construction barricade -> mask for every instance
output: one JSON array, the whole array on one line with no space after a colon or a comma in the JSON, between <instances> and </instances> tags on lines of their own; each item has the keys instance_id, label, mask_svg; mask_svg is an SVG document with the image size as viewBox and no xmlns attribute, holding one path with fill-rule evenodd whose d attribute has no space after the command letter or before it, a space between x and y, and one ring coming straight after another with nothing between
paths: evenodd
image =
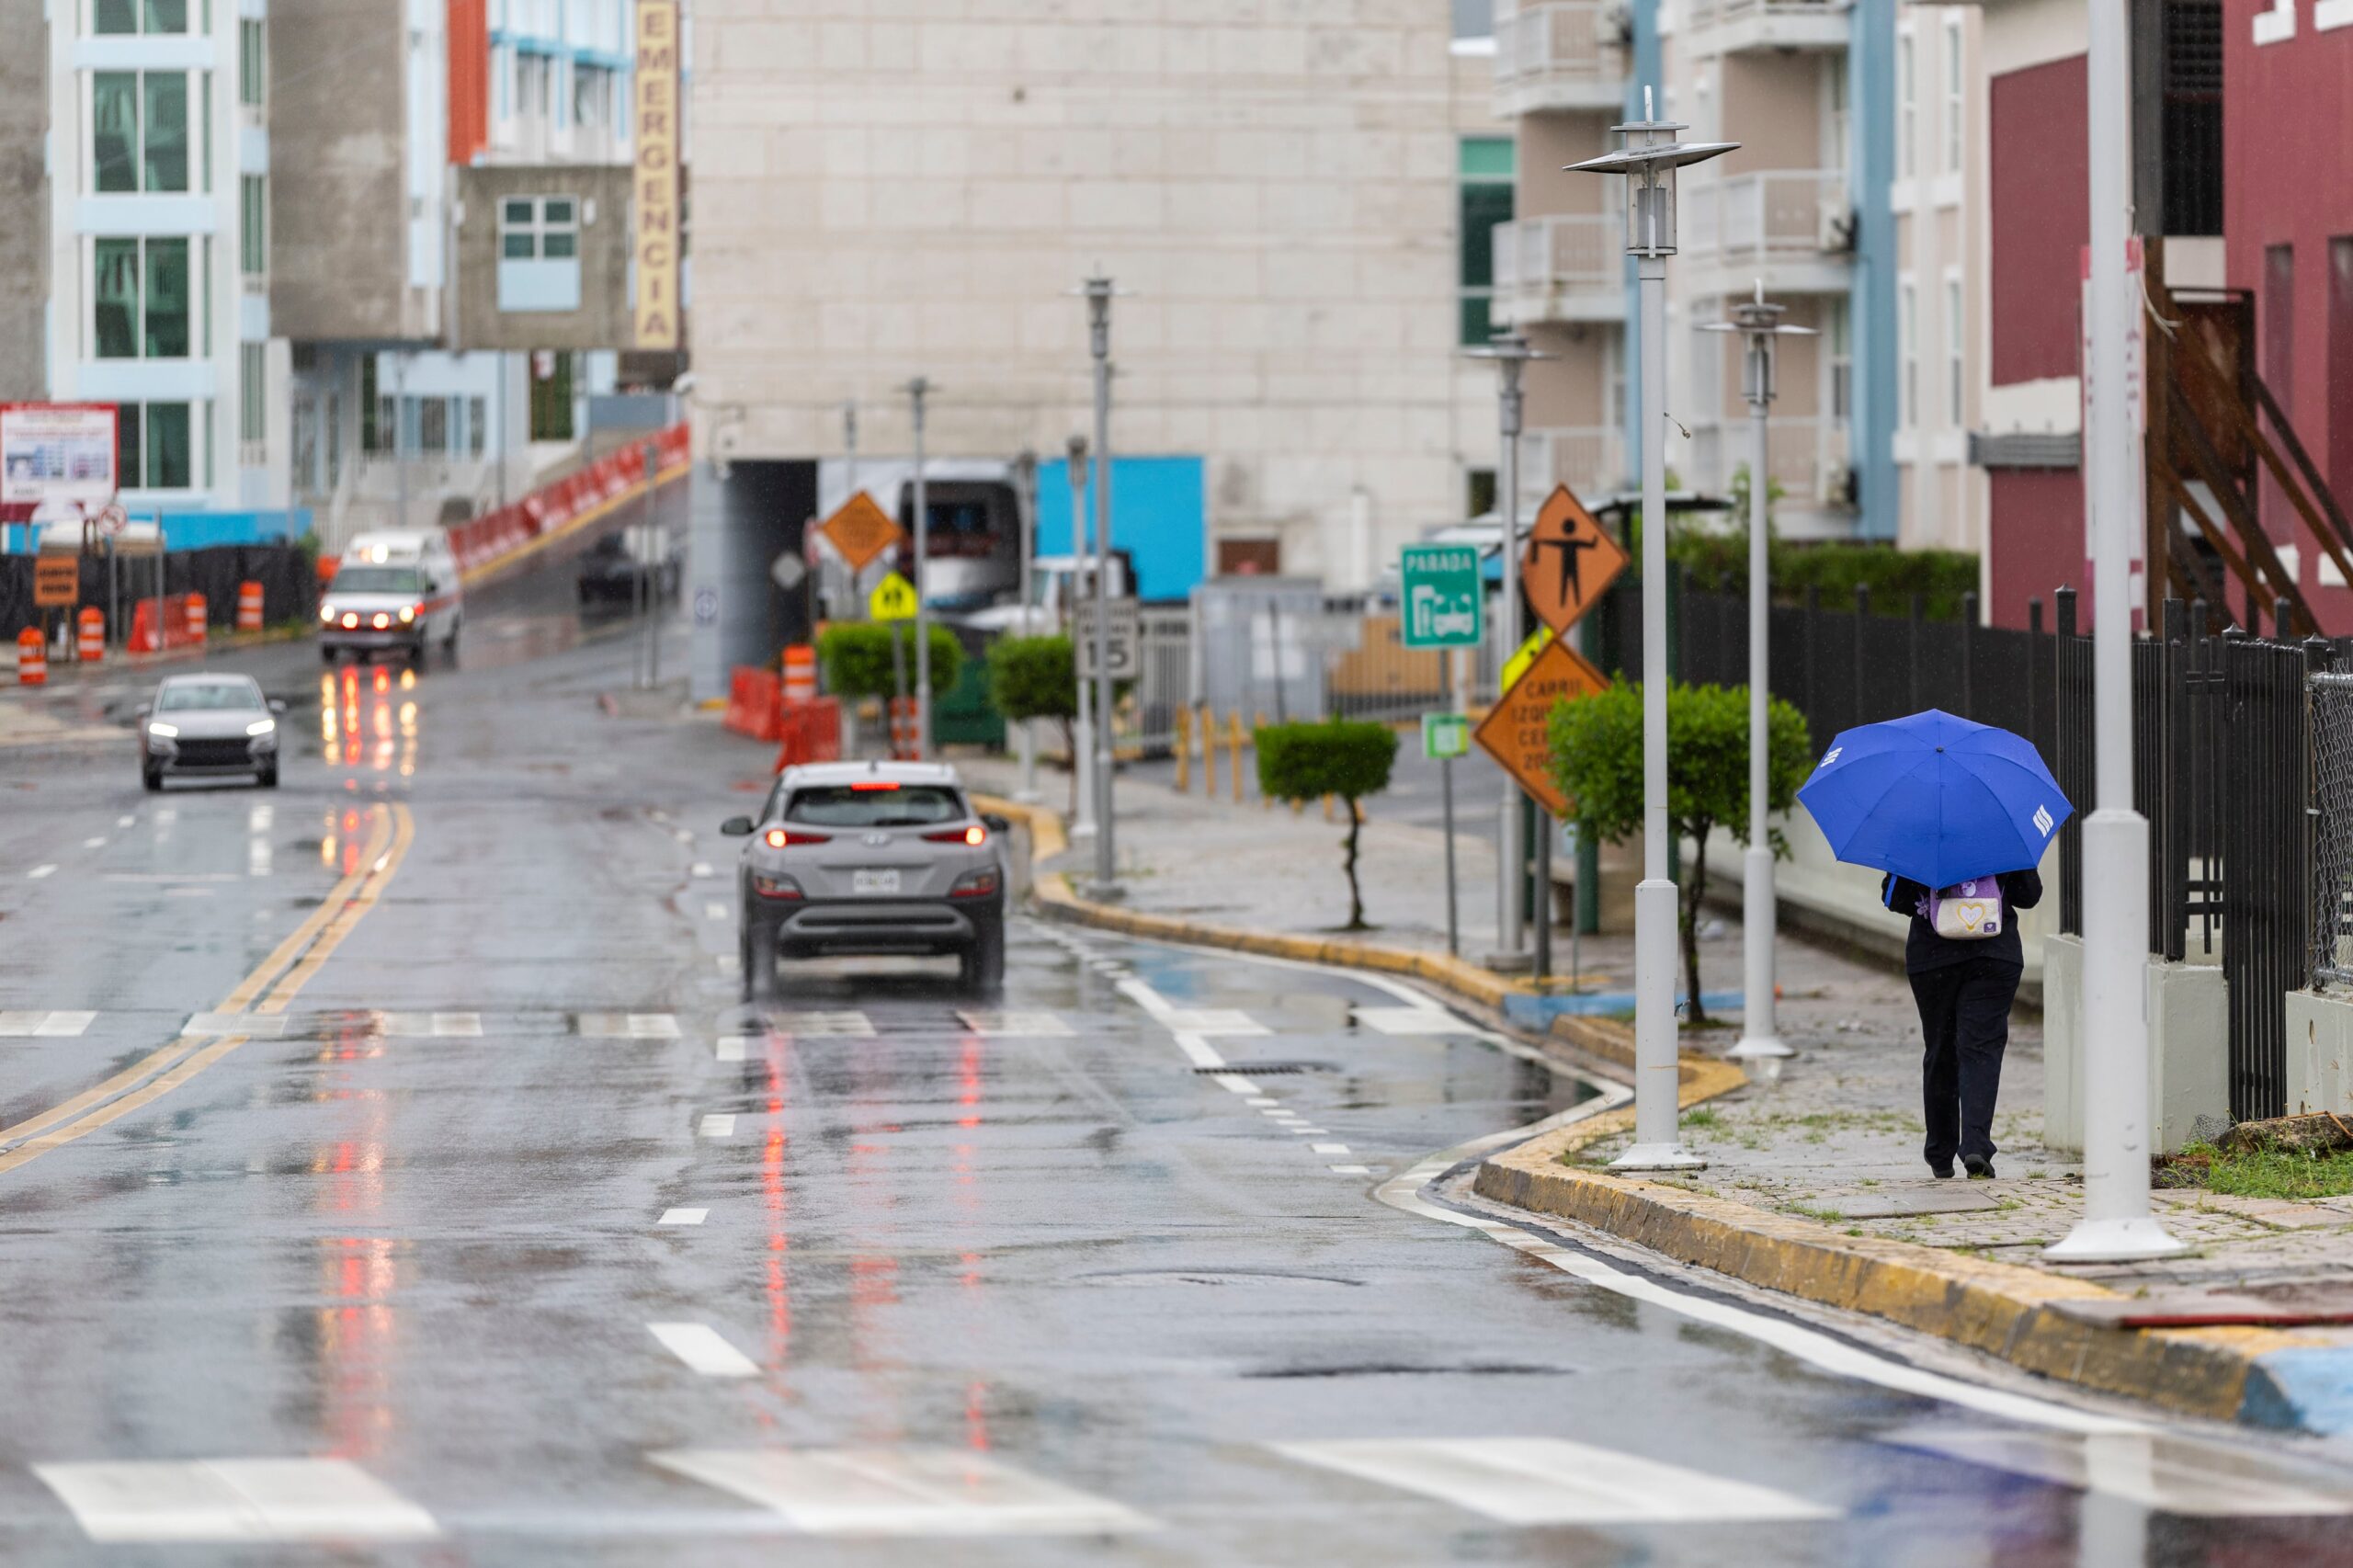
<instances>
[{"instance_id":1,"label":"construction barricade","mask_svg":"<svg viewBox=\"0 0 2353 1568\"><path fill-rule=\"evenodd\" d=\"M106 625L104 612L95 607L84 607L78 615L76 662L83 664L97 664L103 661L106 642Z\"/></svg>"},{"instance_id":2,"label":"construction barricade","mask_svg":"<svg viewBox=\"0 0 2353 1568\"><path fill-rule=\"evenodd\" d=\"M726 729L756 740L774 742L781 738L782 710L781 684L777 671L747 666L734 666L731 673L730 693L722 722Z\"/></svg>"},{"instance_id":3,"label":"construction barricade","mask_svg":"<svg viewBox=\"0 0 2353 1568\"><path fill-rule=\"evenodd\" d=\"M918 707L915 698L892 698L889 702L891 755L894 760L916 760L919 756L918 735L919 732Z\"/></svg>"},{"instance_id":4,"label":"construction barricade","mask_svg":"<svg viewBox=\"0 0 2353 1568\"><path fill-rule=\"evenodd\" d=\"M19 632L17 641L18 650L17 673L20 686L40 686L46 683L47 655L45 636L38 628L28 626Z\"/></svg>"},{"instance_id":5,"label":"construction barricade","mask_svg":"<svg viewBox=\"0 0 2353 1568\"><path fill-rule=\"evenodd\" d=\"M186 596L186 638L191 643L201 643L206 640L208 633L208 605L202 594L191 593Z\"/></svg>"},{"instance_id":6,"label":"construction barricade","mask_svg":"<svg viewBox=\"0 0 2353 1568\"><path fill-rule=\"evenodd\" d=\"M783 699L786 703L807 702L817 699L818 671L816 652L813 646L805 644L789 645L784 651L782 660Z\"/></svg>"},{"instance_id":7,"label":"construction barricade","mask_svg":"<svg viewBox=\"0 0 2353 1568\"><path fill-rule=\"evenodd\" d=\"M163 639L157 642L156 599L142 598L135 605L128 650L134 653L147 653L199 644L204 639L205 618L200 595L170 596L161 601Z\"/></svg>"},{"instance_id":8,"label":"construction barricade","mask_svg":"<svg viewBox=\"0 0 2353 1568\"><path fill-rule=\"evenodd\" d=\"M261 631L265 624L265 585L258 581L244 581L240 584L236 624L238 631Z\"/></svg>"},{"instance_id":9,"label":"construction barricade","mask_svg":"<svg viewBox=\"0 0 2353 1568\"><path fill-rule=\"evenodd\" d=\"M822 698L784 704L781 716L781 745L776 764L776 771L804 764L840 760L841 710L837 699Z\"/></svg>"}]
</instances>

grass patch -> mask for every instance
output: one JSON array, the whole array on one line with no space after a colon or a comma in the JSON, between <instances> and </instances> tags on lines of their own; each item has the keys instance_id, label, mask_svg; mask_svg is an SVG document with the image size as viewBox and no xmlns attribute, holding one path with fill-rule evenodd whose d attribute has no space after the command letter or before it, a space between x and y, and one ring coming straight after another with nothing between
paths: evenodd
<instances>
[{"instance_id":1,"label":"grass patch","mask_svg":"<svg viewBox=\"0 0 2353 1568\"><path fill-rule=\"evenodd\" d=\"M2353 1194L2353 1154L2325 1154L2290 1149L2272 1144L2244 1152L2227 1152L2200 1141L2158 1165L2158 1184L2174 1187L2197 1187L2225 1195L2297 1200Z\"/></svg>"},{"instance_id":2,"label":"grass patch","mask_svg":"<svg viewBox=\"0 0 2353 1568\"><path fill-rule=\"evenodd\" d=\"M1721 1126L1722 1122L1721 1116L1713 1108L1703 1107L1685 1113L1681 1119L1681 1125L1687 1128L1712 1129Z\"/></svg>"}]
</instances>

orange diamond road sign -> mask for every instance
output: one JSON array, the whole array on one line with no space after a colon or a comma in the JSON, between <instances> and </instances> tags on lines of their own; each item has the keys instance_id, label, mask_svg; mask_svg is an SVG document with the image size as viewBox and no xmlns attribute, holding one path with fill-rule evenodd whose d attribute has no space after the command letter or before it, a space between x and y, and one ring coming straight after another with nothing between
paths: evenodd
<instances>
[{"instance_id":1,"label":"orange diamond road sign","mask_svg":"<svg viewBox=\"0 0 2353 1568\"><path fill-rule=\"evenodd\" d=\"M882 511L868 493L860 490L822 524L820 531L840 554L854 573L861 570L883 553L896 547L904 540L904 529Z\"/></svg>"},{"instance_id":2,"label":"orange diamond road sign","mask_svg":"<svg viewBox=\"0 0 2353 1568\"><path fill-rule=\"evenodd\" d=\"M1473 737L1518 781L1523 790L1555 817L1564 817L1571 809L1551 776L1548 722L1555 703L1596 694L1608 688L1608 679L1562 640L1548 643L1478 727Z\"/></svg>"},{"instance_id":3,"label":"orange diamond road sign","mask_svg":"<svg viewBox=\"0 0 2353 1568\"><path fill-rule=\"evenodd\" d=\"M1538 618L1562 635L1597 600L1626 567L1629 559L1623 548L1607 533L1565 484L1558 486L1538 512L1521 563L1521 585Z\"/></svg>"}]
</instances>

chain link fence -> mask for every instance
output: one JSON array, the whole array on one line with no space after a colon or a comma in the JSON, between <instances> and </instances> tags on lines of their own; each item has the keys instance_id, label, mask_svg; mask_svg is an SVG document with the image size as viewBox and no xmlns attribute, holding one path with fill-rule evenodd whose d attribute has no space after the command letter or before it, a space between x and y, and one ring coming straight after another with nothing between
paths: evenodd
<instances>
[{"instance_id":1,"label":"chain link fence","mask_svg":"<svg viewBox=\"0 0 2353 1568\"><path fill-rule=\"evenodd\" d=\"M2353 674L2315 673L2309 681L2309 702L2314 811L2312 841L2311 985L2316 990L2353 987Z\"/></svg>"}]
</instances>

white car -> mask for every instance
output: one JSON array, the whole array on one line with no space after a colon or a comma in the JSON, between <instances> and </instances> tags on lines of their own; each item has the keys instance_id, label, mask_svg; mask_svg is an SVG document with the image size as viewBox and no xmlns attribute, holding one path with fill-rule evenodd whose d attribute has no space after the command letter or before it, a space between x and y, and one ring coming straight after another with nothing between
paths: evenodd
<instances>
[{"instance_id":1,"label":"white car","mask_svg":"<svg viewBox=\"0 0 2353 1568\"><path fill-rule=\"evenodd\" d=\"M146 790L159 790L167 777L249 776L260 788L274 789L278 783L279 740L278 716L286 707L282 701L267 699L255 681L245 675L190 675L170 676L161 683L151 703L138 710L142 778Z\"/></svg>"},{"instance_id":2,"label":"white car","mask_svg":"<svg viewBox=\"0 0 2353 1568\"><path fill-rule=\"evenodd\" d=\"M438 533L371 533L359 535L347 547L320 606L320 645L323 658L331 663L346 652L366 654L394 650L420 665L429 646L437 642L454 657L464 611L459 569L445 535Z\"/></svg>"}]
</instances>

